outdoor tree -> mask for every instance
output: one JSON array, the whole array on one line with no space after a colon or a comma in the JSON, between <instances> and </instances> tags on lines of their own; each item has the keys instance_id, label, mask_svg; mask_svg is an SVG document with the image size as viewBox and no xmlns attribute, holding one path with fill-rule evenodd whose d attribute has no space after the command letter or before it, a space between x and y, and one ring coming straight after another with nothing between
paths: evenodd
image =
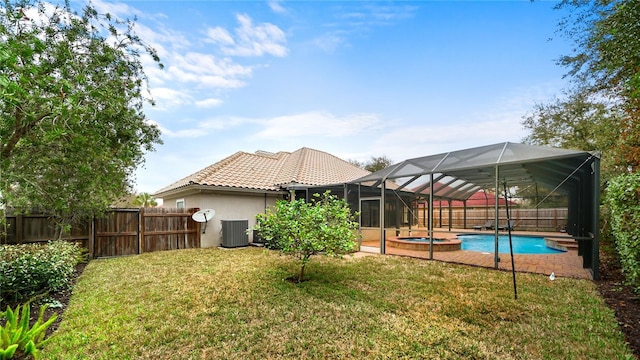
<instances>
[{"instance_id":1,"label":"outdoor tree","mask_svg":"<svg viewBox=\"0 0 640 360\"><path fill-rule=\"evenodd\" d=\"M90 6L84 7L81 13L73 12L69 2L59 5L37 0L3 0L0 12L0 148L0 182L3 204L22 212L37 207L51 213L63 229L81 218L100 214L115 200L129 193L135 168L144 162L144 154L161 142L159 129L148 121L143 112L143 104L150 101L142 60L161 65L155 52L133 32L134 22L117 20L108 14L99 14Z\"/></svg>"},{"instance_id":2,"label":"outdoor tree","mask_svg":"<svg viewBox=\"0 0 640 360\"><path fill-rule=\"evenodd\" d=\"M352 159L346 160L351 164L371 172L375 172L379 170L383 169L393 164L391 159L384 155L383 155L378 157L371 157L369 161L363 162L356 160Z\"/></svg>"},{"instance_id":3,"label":"outdoor tree","mask_svg":"<svg viewBox=\"0 0 640 360\"><path fill-rule=\"evenodd\" d=\"M137 194L133 201L133 205L135 206L146 207L154 207L158 205L158 204L156 200L150 193L146 192L142 192L142 193Z\"/></svg>"},{"instance_id":4,"label":"outdoor tree","mask_svg":"<svg viewBox=\"0 0 640 360\"><path fill-rule=\"evenodd\" d=\"M623 157L628 169L634 171L640 168L640 43L640 2L633 0L564 0L558 7L572 9L571 14L560 23L560 31L574 42L575 53L561 57L559 63L569 69L569 74L582 91L620 105L625 115L619 123L620 141L614 150Z\"/></svg>"},{"instance_id":5,"label":"outdoor tree","mask_svg":"<svg viewBox=\"0 0 640 360\"><path fill-rule=\"evenodd\" d=\"M348 162L353 165L360 168L364 169L365 163L357 160L355 159L347 159L347 163Z\"/></svg>"},{"instance_id":6,"label":"outdoor tree","mask_svg":"<svg viewBox=\"0 0 640 360\"><path fill-rule=\"evenodd\" d=\"M358 223L354 220L354 215L346 202L327 191L322 195L316 193L312 202L306 202L302 199L289 201L283 200L278 202L265 213L258 214L255 228L264 240L267 248L279 250L282 254L291 255L301 262L301 266L297 281L303 281L305 268L312 256L319 254L334 256L347 253L354 250L356 245Z\"/></svg>"},{"instance_id":7,"label":"outdoor tree","mask_svg":"<svg viewBox=\"0 0 640 360\"><path fill-rule=\"evenodd\" d=\"M568 97L566 102L555 104L543 109L542 116L526 119L524 124L534 131L530 140L545 138L550 139L545 129L561 128L563 142L559 146L565 146L576 141L569 134L584 131L581 141L586 150L594 149L603 150L603 167L607 191L609 222L612 226L612 234L616 239L615 245L623 268L628 281L633 282L637 289L639 277L637 256L638 240L637 232L631 231L623 224L635 224L630 214L636 211L640 202L637 193L637 173L640 169L640 40L640 0L563 0L557 7L571 10L559 25L559 31L574 42L573 53L562 57L558 62L569 69L568 75L573 81L576 96ZM546 123L548 119L558 120Z\"/></svg>"},{"instance_id":8,"label":"outdoor tree","mask_svg":"<svg viewBox=\"0 0 640 360\"><path fill-rule=\"evenodd\" d=\"M392 164L392 160L386 156L384 155L378 157L374 157L372 156L370 160L366 162L363 168L368 171L373 172L375 172L383 169L391 165Z\"/></svg>"},{"instance_id":9,"label":"outdoor tree","mask_svg":"<svg viewBox=\"0 0 640 360\"><path fill-rule=\"evenodd\" d=\"M602 176L606 179L625 170L625 160L619 151L620 141L620 128L625 114L620 107L601 100L597 101L583 92L576 91L569 94L563 99L557 99L553 102L546 104L538 103L523 119L523 126L531 131L523 141L530 144L590 151L602 151Z\"/></svg>"}]
</instances>

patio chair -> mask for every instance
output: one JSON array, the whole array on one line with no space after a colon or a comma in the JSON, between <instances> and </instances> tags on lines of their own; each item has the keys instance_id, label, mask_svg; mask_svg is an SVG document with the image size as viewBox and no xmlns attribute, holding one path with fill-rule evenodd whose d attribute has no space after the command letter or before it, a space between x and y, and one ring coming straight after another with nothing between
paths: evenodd
<instances>
[{"instance_id":1,"label":"patio chair","mask_svg":"<svg viewBox=\"0 0 640 360\"><path fill-rule=\"evenodd\" d=\"M476 230L493 229L493 220L488 220L485 224L481 226L479 225L473 226L473 229Z\"/></svg>"},{"instance_id":2,"label":"patio chair","mask_svg":"<svg viewBox=\"0 0 640 360\"><path fill-rule=\"evenodd\" d=\"M516 222L516 220L509 220L506 224L498 227L499 230L514 230Z\"/></svg>"}]
</instances>

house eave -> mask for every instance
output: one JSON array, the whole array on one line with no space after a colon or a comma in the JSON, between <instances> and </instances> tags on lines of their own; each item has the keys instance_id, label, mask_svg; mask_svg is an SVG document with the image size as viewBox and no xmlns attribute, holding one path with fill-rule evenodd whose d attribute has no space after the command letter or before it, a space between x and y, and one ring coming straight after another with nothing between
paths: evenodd
<instances>
[{"instance_id":1,"label":"house eave","mask_svg":"<svg viewBox=\"0 0 640 360\"><path fill-rule=\"evenodd\" d=\"M245 188L222 186L195 184L191 183L181 187L157 193L153 194L155 198L166 198L192 195L202 193L211 193L215 192L219 193L248 194L270 194L277 195L286 194L287 190L275 190L265 189Z\"/></svg>"}]
</instances>

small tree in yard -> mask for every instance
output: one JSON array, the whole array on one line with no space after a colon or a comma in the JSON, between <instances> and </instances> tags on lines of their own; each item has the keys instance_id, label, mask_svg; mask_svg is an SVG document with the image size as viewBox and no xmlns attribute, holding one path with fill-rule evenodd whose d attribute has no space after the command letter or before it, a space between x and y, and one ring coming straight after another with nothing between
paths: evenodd
<instances>
[{"instance_id":1,"label":"small tree in yard","mask_svg":"<svg viewBox=\"0 0 640 360\"><path fill-rule=\"evenodd\" d=\"M256 229L264 239L266 248L279 250L283 254L291 255L301 261L301 267L297 282L303 281L305 267L313 255L320 254L335 256L353 251L356 245L358 223L354 220L354 216L346 202L327 192L322 195L314 194L315 201L310 203L306 202L302 199L290 201L283 200L278 202L264 214L258 214Z\"/></svg>"}]
</instances>

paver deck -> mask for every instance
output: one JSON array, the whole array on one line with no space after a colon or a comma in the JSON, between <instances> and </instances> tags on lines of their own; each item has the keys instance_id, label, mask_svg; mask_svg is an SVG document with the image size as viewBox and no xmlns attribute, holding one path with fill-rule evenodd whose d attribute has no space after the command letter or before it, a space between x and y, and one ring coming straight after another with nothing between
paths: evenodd
<instances>
[{"instance_id":1,"label":"paver deck","mask_svg":"<svg viewBox=\"0 0 640 360\"><path fill-rule=\"evenodd\" d=\"M591 270L583 268L583 260L576 250L570 250L562 253L546 255L523 255L515 254L513 258L516 271L549 275L553 272L556 276L587 279L592 279ZM491 268L495 268L494 253L489 253L472 251L459 250L451 251L433 252L433 260ZM429 259L429 251L419 251L394 248L386 245L386 255L408 256L425 259ZM450 231L435 229L433 238L455 238L458 234L467 233L480 233L493 234L493 231L480 231L459 229ZM511 255L507 254L499 254L498 269L511 271ZM529 235L553 237L566 237L566 234L558 233L526 232L514 231L512 235ZM379 242L364 242L361 251L368 252L379 252Z\"/></svg>"}]
</instances>

